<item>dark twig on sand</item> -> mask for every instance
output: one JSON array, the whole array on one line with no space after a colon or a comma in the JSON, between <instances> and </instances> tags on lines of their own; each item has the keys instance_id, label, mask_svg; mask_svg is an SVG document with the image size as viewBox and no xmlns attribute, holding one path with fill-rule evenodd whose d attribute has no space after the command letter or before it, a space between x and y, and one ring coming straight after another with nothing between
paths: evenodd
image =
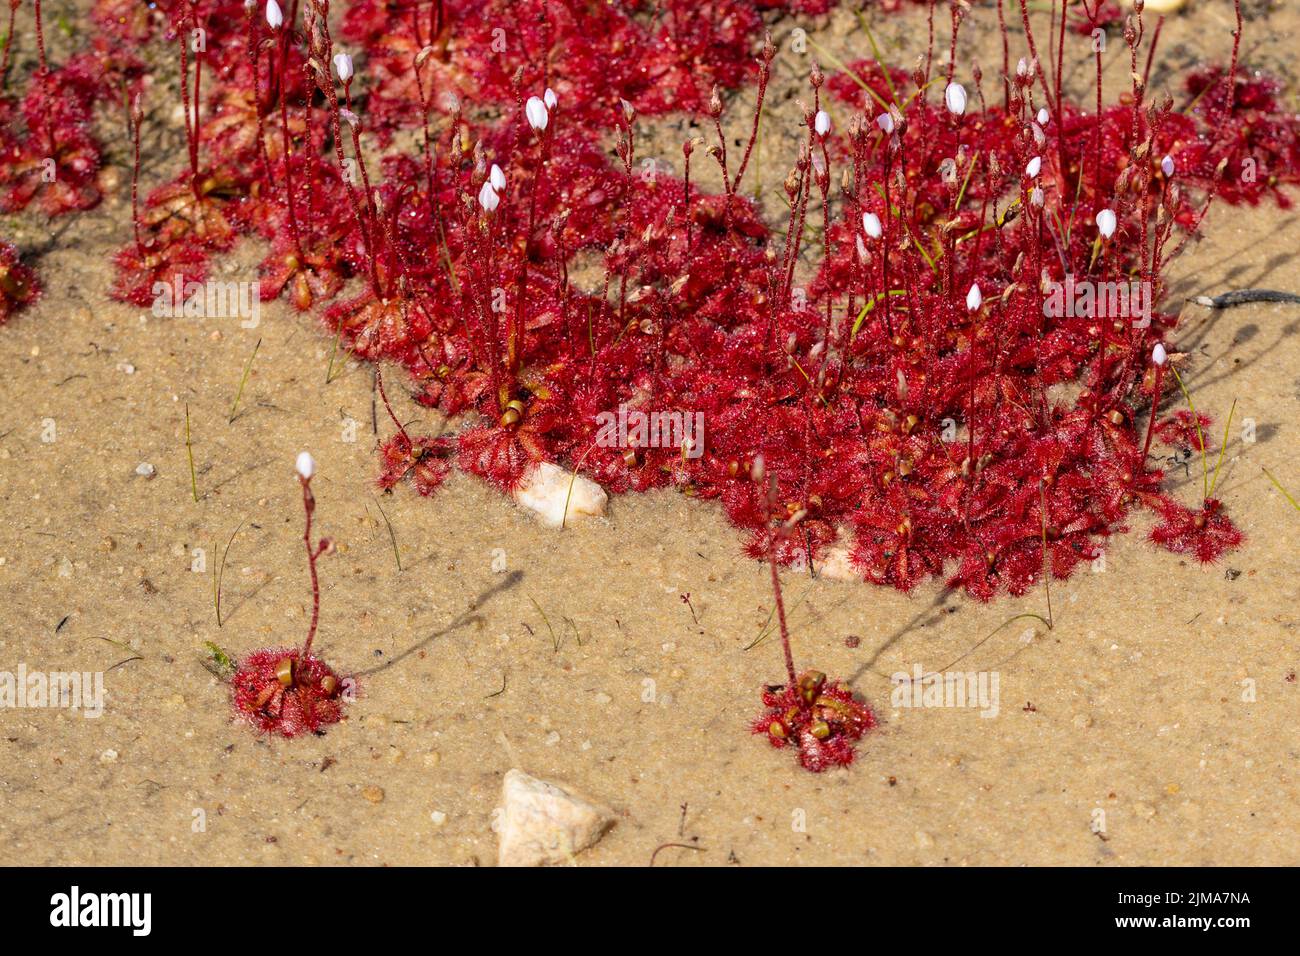
<instances>
[{"instance_id":1,"label":"dark twig on sand","mask_svg":"<svg viewBox=\"0 0 1300 956\"><path fill-rule=\"evenodd\" d=\"M681 843L663 843L653 851L650 861L649 866L653 867L659 852L667 848L679 848L699 852L704 852L707 848Z\"/></svg>"},{"instance_id":2,"label":"dark twig on sand","mask_svg":"<svg viewBox=\"0 0 1300 956\"><path fill-rule=\"evenodd\" d=\"M1281 291L1262 289L1244 289L1230 291L1213 297L1204 295L1192 297L1189 301L1214 310L1220 310L1251 303L1300 303L1300 295Z\"/></svg>"}]
</instances>

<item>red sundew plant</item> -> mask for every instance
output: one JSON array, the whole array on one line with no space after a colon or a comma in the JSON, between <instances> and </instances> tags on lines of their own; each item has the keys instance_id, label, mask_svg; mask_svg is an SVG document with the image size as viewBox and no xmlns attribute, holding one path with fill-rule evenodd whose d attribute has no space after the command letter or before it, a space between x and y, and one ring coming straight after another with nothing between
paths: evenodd
<instances>
[{"instance_id":1,"label":"red sundew plant","mask_svg":"<svg viewBox=\"0 0 1300 956\"><path fill-rule=\"evenodd\" d=\"M1185 447L1197 452L1205 452L1209 450L1205 446L1209 436L1207 431L1212 423L1210 417L1200 412L1194 417L1191 412L1183 409L1164 419L1153 419L1155 423L1154 432L1165 444L1176 447Z\"/></svg>"},{"instance_id":2,"label":"red sundew plant","mask_svg":"<svg viewBox=\"0 0 1300 956\"><path fill-rule=\"evenodd\" d=\"M1229 203L1257 205L1267 194L1282 208L1290 208L1292 201L1279 187L1290 179L1288 174L1300 161L1300 129L1278 99L1282 84L1268 76L1236 77L1230 88L1223 67L1209 67L1189 75L1185 82L1186 112L1203 118L1226 116L1232 119L1223 129L1222 140L1212 146L1195 138L1193 121L1186 115L1175 129L1184 137L1174 157L1201 186L1212 187L1217 195Z\"/></svg>"},{"instance_id":3,"label":"red sundew plant","mask_svg":"<svg viewBox=\"0 0 1300 956\"><path fill-rule=\"evenodd\" d=\"M450 472L450 456L455 448L449 438L412 438L395 416L382 383L382 376L376 373L376 383L385 408L397 430L394 436L380 446L381 467L378 485L386 492L408 477L420 495L431 495L441 484Z\"/></svg>"},{"instance_id":4,"label":"red sundew plant","mask_svg":"<svg viewBox=\"0 0 1300 956\"><path fill-rule=\"evenodd\" d=\"M35 199L48 217L94 206L102 198L95 180L100 166L100 151L88 128L93 105L105 93L101 78L95 75L93 61L77 57L58 69L51 69L47 60L40 0L34 0L33 15L39 66L29 81L21 103L16 105L7 92L1 90L0 121L0 212L20 211ZM0 71L0 79L7 80L17 4L11 0L9 24Z\"/></svg>"},{"instance_id":5,"label":"red sundew plant","mask_svg":"<svg viewBox=\"0 0 1300 956\"><path fill-rule=\"evenodd\" d=\"M773 747L796 746L801 767L813 772L821 772L833 766L848 766L855 757L854 744L877 723L869 707L855 700L850 690L815 669L796 674L776 560L776 541L790 534L803 516L797 513L789 517L777 516L775 527L769 528L768 559L777 618L788 679L786 684L767 686L761 695L766 710L752 724L752 733L766 735ZM765 478L763 462L760 456L752 465L753 484L761 488ZM765 496L770 509L777 504L776 483L772 481Z\"/></svg>"},{"instance_id":6,"label":"red sundew plant","mask_svg":"<svg viewBox=\"0 0 1300 956\"><path fill-rule=\"evenodd\" d=\"M33 271L22 264L17 251L11 244L0 240L0 325L4 324L14 313L37 298L41 292Z\"/></svg>"},{"instance_id":7,"label":"red sundew plant","mask_svg":"<svg viewBox=\"0 0 1300 956\"><path fill-rule=\"evenodd\" d=\"M316 566L318 558L332 551L332 542L327 537L313 543L311 533L315 502L310 486L315 467L310 455L304 451L298 458L296 468L303 495L305 518L304 538L310 575L313 603L308 634L302 648L259 649L239 661L231 678L232 700L236 715L262 731L290 738L306 733L322 734L324 728L343 719L344 683L330 667L311 652L319 618L320 592Z\"/></svg>"}]
</instances>

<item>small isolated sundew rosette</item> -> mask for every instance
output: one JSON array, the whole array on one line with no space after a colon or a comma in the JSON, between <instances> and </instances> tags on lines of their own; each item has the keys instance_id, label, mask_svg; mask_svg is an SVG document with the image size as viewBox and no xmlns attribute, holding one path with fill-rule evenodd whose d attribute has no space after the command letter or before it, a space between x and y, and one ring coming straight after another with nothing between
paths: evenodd
<instances>
[{"instance_id":1,"label":"small isolated sundew rosette","mask_svg":"<svg viewBox=\"0 0 1300 956\"><path fill-rule=\"evenodd\" d=\"M311 454L303 450L295 459L295 470L302 490L305 515L304 541L307 553L313 604L308 634L302 648L265 648L257 650L240 660L230 678L232 699L236 716L263 731L291 738L308 733L322 734L324 728L341 720L346 699L345 681L326 663L311 653L319 616L320 593L316 567L317 560L334 549L328 537L312 542L312 521L316 503L310 485L317 466Z\"/></svg>"}]
</instances>

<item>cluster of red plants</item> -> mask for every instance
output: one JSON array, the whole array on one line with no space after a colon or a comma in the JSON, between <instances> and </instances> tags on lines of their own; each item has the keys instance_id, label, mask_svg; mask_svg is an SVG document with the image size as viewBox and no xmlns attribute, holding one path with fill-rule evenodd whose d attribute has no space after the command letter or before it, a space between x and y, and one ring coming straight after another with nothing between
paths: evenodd
<instances>
[{"instance_id":1,"label":"cluster of red plants","mask_svg":"<svg viewBox=\"0 0 1300 956\"><path fill-rule=\"evenodd\" d=\"M615 492L665 487L720 502L756 557L816 564L839 548L862 578L906 590L935 575L979 598L1023 593L1048 574L1065 578L1141 505L1160 515L1156 543L1210 562L1242 539L1213 498L1189 507L1165 492L1138 423L1161 396L1153 346L1172 351L1175 316L1155 310L1147 324L1101 312L1056 314L1043 306L1050 289L1062 283L1144 284L1158 307L1166 263L1196 231L1211 199L1256 203L1299 169L1295 120L1282 109L1273 81L1239 76L1240 13L1228 64L1186 78L1186 103L1153 99L1145 85L1158 37L1139 12L1122 21L1133 83L1117 105L1095 103L1072 103L1062 92L1066 32L1115 27L1119 12L1108 2L1063 5L1046 43L1034 35L1024 3L997 4L998 21L1020 17L1029 49L992 78L961 70L957 49L967 4L951 3L952 43L942 69L932 48L911 73L864 60L829 78L812 65L797 152L783 182L786 222L766 223L745 189L775 50L762 36L764 10L824 12L824 0L681 0L615 5L563 0L441 0L420 4L360 0L332 19L327 0L162 0L154 5L98 0L94 46L56 71L41 63L20 105L4 100L5 188L54 212L94 200L90 106L126 89L133 145L133 240L118 254L115 297L148 305L158 284L203 280L211 256L254 234L267 241L260 294L319 312L353 355L404 365L415 399L453 418L455 434L414 436L400 425L381 448L380 484L433 493L453 466L513 490L541 460L569 465ZM806 766L846 762L836 748L871 725L832 681L808 695L791 665L788 685L770 693L763 732L797 741ZM141 201L137 195L142 106L156 78L140 64L145 45L175 51L187 144L186 166ZM597 415L619 407L705 414L704 448L602 447ZM637 150L638 118L682 111L696 115L712 136L681 143L681 178ZM723 88L757 89L750 139L739 148L722 135ZM0 316L35 293L31 278L0 248ZM27 165L43 151L56 157L58 190L25 192ZM789 532L773 536L770 488L751 479L762 460ZM703 193L691 179L701 162L721 170L723 193Z\"/></svg>"},{"instance_id":2,"label":"cluster of red plants","mask_svg":"<svg viewBox=\"0 0 1300 956\"><path fill-rule=\"evenodd\" d=\"M91 131L95 107L110 101L117 91L103 72L107 66L123 77L135 73L138 65L130 55L119 56L106 36L96 33L89 48L54 69L48 63L40 0L33 1L33 28L37 49L37 64L20 98L8 92L8 82L19 0L9 0L8 23L0 64L0 159L0 212L18 212L34 202L50 217L93 207L102 198L97 179L101 163L101 148Z\"/></svg>"}]
</instances>

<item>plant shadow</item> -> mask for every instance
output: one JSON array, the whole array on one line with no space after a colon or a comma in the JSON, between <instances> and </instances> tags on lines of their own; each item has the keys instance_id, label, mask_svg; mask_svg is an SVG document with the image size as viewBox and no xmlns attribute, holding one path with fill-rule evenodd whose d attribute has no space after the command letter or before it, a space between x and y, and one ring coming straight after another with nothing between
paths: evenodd
<instances>
[{"instance_id":1,"label":"plant shadow","mask_svg":"<svg viewBox=\"0 0 1300 956\"><path fill-rule=\"evenodd\" d=\"M523 570L514 570L506 575L503 580L484 591L471 601L468 607L443 627L421 639L377 666L357 673L358 677L368 677L382 673L424 648L438 638L454 632L477 619L479 610L492 599L517 585L523 580L524 574Z\"/></svg>"}]
</instances>

